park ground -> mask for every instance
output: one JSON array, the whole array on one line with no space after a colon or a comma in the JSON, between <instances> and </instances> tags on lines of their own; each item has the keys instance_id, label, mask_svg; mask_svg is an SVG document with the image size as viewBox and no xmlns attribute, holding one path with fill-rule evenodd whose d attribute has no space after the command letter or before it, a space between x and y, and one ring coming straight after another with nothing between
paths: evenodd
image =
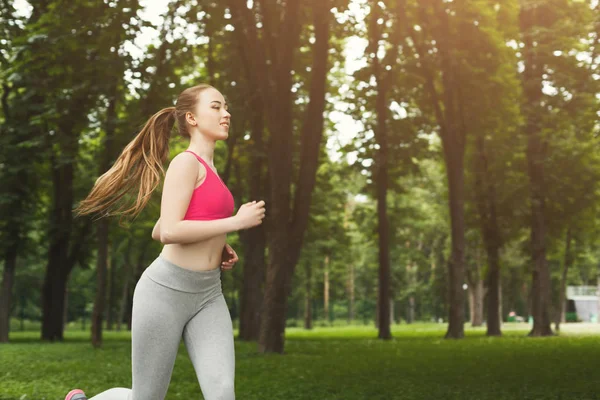
<instances>
[{"instance_id":1,"label":"park ground","mask_svg":"<svg viewBox=\"0 0 600 400\"><path fill-rule=\"evenodd\" d=\"M466 324L466 337L461 340L444 340L445 324L392 325L393 340L386 341L376 340L377 330L372 326L321 327L308 331L298 328L287 328L285 354L259 354L255 343L236 341L236 400L243 400L425 400L429 399L484 400L595 400L600 398L600 324L564 324L559 337L527 338L528 324L503 324L503 338L486 338L484 328L471 328ZM89 331L68 328L63 342L45 343L39 341L39 331L11 332L10 343L0 345L0 400L63 400L67 391L74 387L83 388L90 397L111 387L131 387L131 337L129 332L104 331L104 346L95 350L89 343ZM192 365L182 341L166 399L203 399Z\"/></svg>"}]
</instances>

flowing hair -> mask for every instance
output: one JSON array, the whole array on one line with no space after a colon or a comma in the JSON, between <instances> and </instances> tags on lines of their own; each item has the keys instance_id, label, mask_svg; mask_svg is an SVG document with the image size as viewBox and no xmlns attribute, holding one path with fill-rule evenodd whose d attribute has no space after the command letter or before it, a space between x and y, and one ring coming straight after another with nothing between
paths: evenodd
<instances>
[{"instance_id":1,"label":"flowing hair","mask_svg":"<svg viewBox=\"0 0 600 400\"><path fill-rule=\"evenodd\" d=\"M164 108L151 116L139 133L124 149L111 168L98 178L87 197L79 203L75 210L77 216L95 213L99 213L101 217L116 215L125 216L129 215L136 216L147 204L152 193L160 183L161 176L165 174L163 164L168 160L169 152L169 141L174 124L177 122L179 134L184 137L190 137L187 127L185 116L186 112L193 112L200 94L204 90L213 87L207 84L200 84L186 89L179 95L175 106ZM135 203L129 206L122 204L115 208L121 199L137 192L137 197Z\"/></svg>"}]
</instances>

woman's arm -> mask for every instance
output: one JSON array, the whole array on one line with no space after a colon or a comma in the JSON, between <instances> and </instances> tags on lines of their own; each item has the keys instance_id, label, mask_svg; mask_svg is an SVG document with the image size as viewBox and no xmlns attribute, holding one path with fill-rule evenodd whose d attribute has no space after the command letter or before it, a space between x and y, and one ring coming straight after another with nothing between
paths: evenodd
<instances>
[{"instance_id":1,"label":"woman's arm","mask_svg":"<svg viewBox=\"0 0 600 400\"><path fill-rule=\"evenodd\" d=\"M187 243L192 243L208 239L212 237L227 233L238 231L239 229L236 218L232 216L224 219L208 220L182 220L174 224L170 231L168 230L163 234L161 230L160 241L164 244L169 244L178 243L182 244Z\"/></svg>"},{"instance_id":2,"label":"woman's arm","mask_svg":"<svg viewBox=\"0 0 600 400\"><path fill-rule=\"evenodd\" d=\"M153 229L152 234L152 239L157 241L161 241L160 230L160 218L159 218L156 223ZM198 222L202 223L204 221L192 221L194 222Z\"/></svg>"},{"instance_id":3,"label":"woman's arm","mask_svg":"<svg viewBox=\"0 0 600 400\"><path fill-rule=\"evenodd\" d=\"M162 244L191 243L208 239L215 236L239 230L241 227L237 216L220 219L203 221L193 220L183 220L192 195L198 174L199 162L191 153L181 152L171 162L166 173L161 202L161 215L154 229ZM153 230L153 239L156 234Z\"/></svg>"}]
</instances>

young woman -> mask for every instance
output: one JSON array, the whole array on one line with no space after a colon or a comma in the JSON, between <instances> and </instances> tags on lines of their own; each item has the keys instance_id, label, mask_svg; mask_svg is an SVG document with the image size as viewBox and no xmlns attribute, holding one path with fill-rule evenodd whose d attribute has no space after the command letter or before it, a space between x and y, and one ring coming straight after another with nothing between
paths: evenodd
<instances>
[{"instance_id":1,"label":"young woman","mask_svg":"<svg viewBox=\"0 0 600 400\"><path fill-rule=\"evenodd\" d=\"M165 244L160 254L143 273L134 290L132 316L132 388L112 388L94 396L89 400L163 400L167 392L181 338L184 342L194 367L205 400L234 400L234 376L235 364L232 322L221 288L220 269L231 269L238 259L235 252L226 242L227 233L260 225L265 215L264 201L254 201L242 205L234 217L234 198L213 167L214 143L228 137L230 117L224 97L212 86L202 84L187 89L179 95L176 106L163 109L150 118L136 138L127 145L111 169L99 178L88 196L76 210L79 214L100 213L104 215L127 214L135 215L141 211L159 182L168 154L168 143L173 124L177 122L179 133L190 140L188 149L175 156L167 169L162 195L160 217L153 231L152 237ZM137 195L136 203L128 209L114 207L126 194ZM66 395L65 400L88 399L81 389L73 389Z\"/></svg>"}]
</instances>

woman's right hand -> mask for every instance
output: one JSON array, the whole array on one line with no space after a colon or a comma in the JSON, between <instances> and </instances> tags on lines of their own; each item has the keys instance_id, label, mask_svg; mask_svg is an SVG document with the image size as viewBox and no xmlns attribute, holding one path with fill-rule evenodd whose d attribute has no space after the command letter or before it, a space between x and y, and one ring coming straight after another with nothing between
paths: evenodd
<instances>
[{"instance_id":1,"label":"woman's right hand","mask_svg":"<svg viewBox=\"0 0 600 400\"><path fill-rule=\"evenodd\" d=\"M245 229L253 227L261 224L263 219L265 216L265 202L262 200L258 202L254 201L241 205L235 217L238 219L240 229Z\"/></svg>"}]
</instances>

